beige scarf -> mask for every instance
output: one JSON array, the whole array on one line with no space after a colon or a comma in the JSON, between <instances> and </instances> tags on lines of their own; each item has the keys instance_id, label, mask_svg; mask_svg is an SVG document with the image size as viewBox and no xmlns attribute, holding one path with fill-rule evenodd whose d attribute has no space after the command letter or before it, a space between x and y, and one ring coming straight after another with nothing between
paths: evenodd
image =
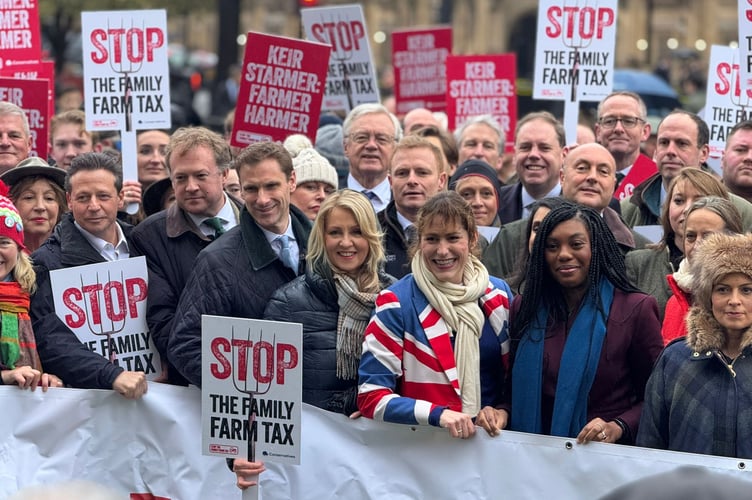
<instances>
[{"instance_id":1,"label":"beige scarf","mask_svg":"<svg viewBox=\"0 0 752 500\"><path fill-rule=\"evenodd\" d=\"M489 285L489 274L478 258L470 255L463 270L463 285L439 281L427 267L421 251L417 251L414 256L411 263L414 278L419 288L425 295L433 308L437 310L455 336L454 352L462 403L462 413L474 416L479 413L481 400L479 340L485 318L478 301Z\"/></svg>"}]
</instances>

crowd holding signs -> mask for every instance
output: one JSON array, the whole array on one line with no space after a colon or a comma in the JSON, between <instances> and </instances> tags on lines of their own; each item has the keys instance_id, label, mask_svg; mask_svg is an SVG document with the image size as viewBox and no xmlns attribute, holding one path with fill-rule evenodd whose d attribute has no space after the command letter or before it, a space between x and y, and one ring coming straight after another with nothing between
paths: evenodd
<instances>
[{"instance_id":1,"label":"crowd holding signs","mask_svg":"<svg viewBox=\"0 0 752 500\"><path fill-rule=\"evenodd\" d=\"M325 441L334 433L333 417L302 406L303 325L203 314L201 328L201 393L199 406L192 388L182 395L162 387L146 400L123 409L123 417L101 407L109 403L106 395L78 395L67 391L54 402L57 419L74 404L83 403L94 419L111 419L110 425L86 427L87 440L103 430L127 448L130 432L137 436L127 463L118 465L120 473L146 456L155 462L186 454L187 468L202 469L209 462L185 442L195 443L199 425L202 437L200 452L207 456L275 463L260 481L270 487L269 497L283 497L272 486L299 493L323 476L327 479L308 491L361 493L373 486L391 494L405 492L393 487L422 489L420 495L449 498L467 491L439 486L441 474L428 484L401 470L405 457L377 457L388 481L361 473L356 482L319 471L319 467L338 471L352 465L347 456L359 456L373 447L387 453L397 450L397 442L415 440L410 460L437 463L434 446L447 447L438 434L384 426L369 422L348 423L350 430L385 433L380 444L366 437L367 447L350 435ZM348 112L361 103L379 102L381 96L361 5L303 9L300 13L306 40L248 32L230 143L240 149L256 142L280 142L295 132L315 140L321 111ZM118 130L122 138L122 165L125 179L136 179L136 131L171 128L167 16L164 10L83 12L82 24L86 129L92 131ZM392 41L396 105L399 114L421 107L446 113L449 130L458 129L472 117L491 115L501 127L511 151L517 121L516 54L453 55L451 27L432 27L394 31ZM54 270L49 274L55 315L86 349L129 371L143 372L150 381L163 381L167 373L146 320L150 273L144 257ZM572 143L580 101L600 101L612 91L618 1L604 0L596 5L570 5L560 0L542 0L539 5L536 59L533 98L565 102L565 128ZM31 127L34 154L46 157L55 77L42 59L36 0L0 1L0 98L24 109ZM752 28L742 23L742 13L752 24L752 14L740 7L740 37L748 43L739 49L712 47L705 118L710 126L711 155L720 156L730 127L749 116L752 95ZM513 434L500 444L483 441L480 453L504 452L510 469L516 467L510 455L524 441L524 464L538 463L555 481L539 486L539 495L578 490L575 482L557 473L549 451L555 449L559 458L572 453L572 443L544 437L518 437ZM133 466L132 477L116 483L118 487L181 498L206 495L206 483L227 494L227 481L210 476L230 473L211 460L211 470L197 470L197 478L176 477L173 484ZM612 473L620 483L646 475L647 467L633 449L602 452L577 452L574 463L582 474L595 466L628 459L643 468L630 476ZM179 444L169 443L155 452L142 442L160 442L159 432L146 440L134 423L155 415L169 427L171 418L190 420L190 428L181 430ZM32 439L6 431L5 442L21 443L30 461L43 461L46 453L35 454L35 444L59 453L53 440L41 433ZM0 470L0 478L12 475L15 489L40 480L61 479L67 473L51 470L42 475L19 471L5 464ZM39 394L11 394L3 389L0 398L44 413ZM660 468L670 470L687 459L668 452L650 457L667 461ZM728 472L737 464L699 459L693 461ZM390 136L368 132L361 140L389 143ZM629 196L635 184L624 183L616 198ZM25 429L22 414L12 414L11 423ZM461 476L470 478L480 470L461 468ZM95 457L85 455L92 468L102 467ZM606 487L600 483L587 491L605 493ZM184 395L189 402L170 407ZM81 471L71 467L68 476Z\"/></svg>"}]
</instances>

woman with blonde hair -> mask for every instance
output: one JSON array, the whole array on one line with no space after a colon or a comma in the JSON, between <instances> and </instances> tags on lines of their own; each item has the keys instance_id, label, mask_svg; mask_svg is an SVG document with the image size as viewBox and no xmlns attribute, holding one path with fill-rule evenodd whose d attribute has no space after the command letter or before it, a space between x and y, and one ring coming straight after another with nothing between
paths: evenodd
<instances>
[{"instance_id":1,"label":"woman with blonde hair","mask_svg":"<svg viewBox=\"0 0 752 500\"><path fill-rule=\"evenodd\" d=\"M382 235L370 201L362 194L348 188L334 193L324 201L311 231L308 244L306 273L276 291L266 309L264 319L303 323L303 401L326 410L351 416L356 412L357 376L364 331L373 311L376 294L395 280L381 271L384 263L384 253L381 243Z\"/></svg>"}]
</instances>

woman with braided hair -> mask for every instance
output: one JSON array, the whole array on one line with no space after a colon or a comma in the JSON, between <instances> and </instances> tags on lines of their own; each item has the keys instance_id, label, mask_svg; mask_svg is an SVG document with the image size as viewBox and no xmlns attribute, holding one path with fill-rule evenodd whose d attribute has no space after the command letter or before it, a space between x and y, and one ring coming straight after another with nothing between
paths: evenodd
<instances>
[{"instance_id":1,"label":"woman with braided hair","mask_svg":"<svg viewBox=\"0 0 752 500\"><path fill-rule=\"evenodd\" d=\"M627 279L624 260L612 233L599 214L590 208L569 202L565 202L548 214L540 224L529 260L523 295L516 297L512 307L512 340L515 354L512 371L510 430L576 438L580 444L593 441L631 444L636 435L646 382L662 347L656 299L638 291Z\"/></svg>"}]
</instances>

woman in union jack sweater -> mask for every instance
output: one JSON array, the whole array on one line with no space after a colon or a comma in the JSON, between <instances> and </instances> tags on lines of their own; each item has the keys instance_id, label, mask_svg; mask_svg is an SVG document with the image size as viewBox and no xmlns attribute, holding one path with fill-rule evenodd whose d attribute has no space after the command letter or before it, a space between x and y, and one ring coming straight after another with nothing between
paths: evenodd
<instances>
[{"instance_id":1,"label":"woman in union jack sweater","mask_svg":"<svg viewBox=\"0 0 752 500\"><path fill-rule=\"evenodd\" d=\"M478 257L478 232L471 209L459 194L450 191L440 193L428 200L420 212L417 224L419 238L412 250L411 273L378 295L375 312L366 330L359 372L358 407L365 417L397 423L431 425L446 428L452 437L467 438L474 436L477 424L493 436L506 426L508 414L501 406L509 350L508 325L511 290L503 280L490 276Z\"/></svg>"}]
</instances>

